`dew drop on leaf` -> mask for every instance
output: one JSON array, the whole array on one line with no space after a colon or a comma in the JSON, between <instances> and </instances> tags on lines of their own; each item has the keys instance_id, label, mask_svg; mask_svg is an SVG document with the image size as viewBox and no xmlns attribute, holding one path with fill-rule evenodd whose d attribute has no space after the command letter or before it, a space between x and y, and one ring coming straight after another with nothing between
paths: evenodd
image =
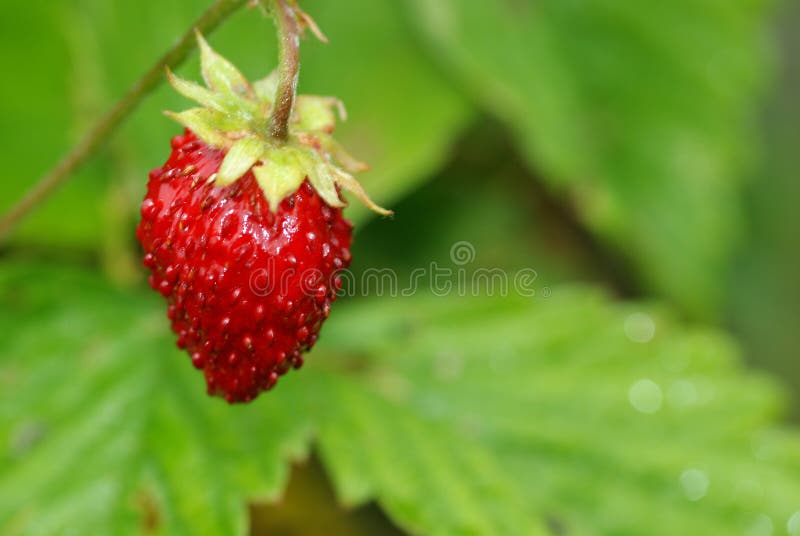
<instances>
[{"instance_id":1,"label":"dew drop on leaf","mask_svg":"<svg viewBox=\"0 0 800 536\"><path fill-rule=\"evenodd\" d=\"M688 469L680 475L680 482L686 496L691 501L697 501L706 496L710 481L708 475L704 471L697 469Z\"/></svg>"},{"instance_id":2,"label":"dew drop on leaf","mask_svg":"<svg viewBox=\"0 0 800 536\"><path fill-rule=\"evenodd\" d=\"M653 381L649 379L640 379L632 384L629 390L629 402L637 411L648 414L656 413L661 407L663 400L663 396L661 388Z\"/></svg>"},{"instance_id":3,"label":"dew drop on leaf","mask_svg":"<svg viewBox=\"0 0 800 536\"><path fill-rule=\"evenodd\" d=\"M631 341L644 344L650 342L654 337L656 328L655 323L651 316L645 313L639 312L630 315L625 319L624 328L626 335Z\"/></svg>"}]
</instances>

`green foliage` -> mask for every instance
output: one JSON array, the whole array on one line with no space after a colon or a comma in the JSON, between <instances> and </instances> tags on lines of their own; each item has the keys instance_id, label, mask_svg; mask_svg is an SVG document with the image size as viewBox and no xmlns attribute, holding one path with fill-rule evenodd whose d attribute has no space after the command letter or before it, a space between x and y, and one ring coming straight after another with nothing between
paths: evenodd
<instances>
[{"instance_id":1,"label":"green foliage","mask_svg":"<svg viewBox=\"0 0 800 536\"><path fill-rule=\"evenodd\" d=\"M196 375L189 372L170 350L174 343L166 336L162 309L147 299L114 291L91 277L77 277L72 273L30 269L27 278L40 283L18 288L18 277L5 272L2 279L3 325L14 331L17 323L26 332L3 343L3 395L0 405L0 425L4 442L0 499L3 534L57 534L69 530L84 534L130 533L157 524L165 534L231 534L244 532L246 498L274 497L285 485L288 470L283 461L305 455L309 427L303 416L276 410L268 419L255 405L231 418L231 412L221 404L208 403ZM55 304L69 302L73 305L63 309Z\"/></svg>"},{"instance_id":2,"label":"green foliage","mask_svg":"<svg viewBox=\"0 0 800 536\"><path fill-rule=\"evenodd\" d=\"M339 304L305 370L283 377L275 391L246 406L231 406L203 394L201 378L186 357L172 347L158 298L114 290L89 272L8 264L0 276L0 323L16 336L0 340L0 444L0 527L3 534L129 533L138 529L167 534L243 533L246 500L273 499L285 488L289 460L305 457L314 442L344 504L355 505L374 498L400 526L419 534L547 534L546 525L565 528L569 534L735 534L767 525L781 527L800 505L800 437L772 426L780 405L771 382L743 375L730 341L716 333L681 328L662 311L612 303L598 293L580 288L557 288L551 298L447 298L430 296Z\"/></svg>"},{"instance_id":3,"label":"green foliage","mask_svg":"<svg viewBox=\"0 0 800 536\"><path fill-rule=\"evenodd\" d=\"M762 43L766 3L761 1L684 0L656 4L634 0L563 1L413 0L418 21L439 56L482 106L509 125L532 168L556 190L569 196L588 226L635 261L639 276L649 288L670 297L694 314L708 315L718 311L728 259L738 236L740 181L752 154L752 110L765 73L765 56Z\"/></svg>"},{"instance_id":4,"label":"green foliage","mask_svg":"<svg viewBox=\"0 0 800 536\"><path fill-rule=\"evenodd\" d=\"M780 16L780 27L785 47L781 83L773 88L764 121L765 153L758 177L748 188L749 216L753 224L747 236L747 242L735 262L736 276L730 287L736 290L730 293L731 313L739 332L761 364L774 370L788 381L795 390L800 389L800 361L795 357L800 346L800 331L796 329L800 322L800 238L797 207L800 202L800 182L797 177L800 163L800 101L800 42L795 37L800 26L800 3L784 3Z\"/></svg>"}]
</instances>

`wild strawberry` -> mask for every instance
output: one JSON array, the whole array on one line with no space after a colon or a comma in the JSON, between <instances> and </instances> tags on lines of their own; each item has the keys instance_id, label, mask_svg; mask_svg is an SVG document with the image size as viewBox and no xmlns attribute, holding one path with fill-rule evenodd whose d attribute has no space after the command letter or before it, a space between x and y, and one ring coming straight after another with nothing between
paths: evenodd
<instances>
[{"instance_id":1,"label":"wild strawberry","mask_svg":"<svg viewBox=\"0 0 800 536\"><path fill-rule=\"evenodd\" d=\"M186 127L185 134L172 139L173 152L164 166L151 172L137 236L145 252L144 264L151 270L150 285L167 298L169 318L179 346L187 350L195 367L204 371L209 393L222 395L230 402L246 402L273 386L283 372L303 365L302 353L313 346L341 283L336 272L350 265L351 224L343 217L340 187L354 192L362 201L382 214L389 213L371 202L355 179L332 162L337 161L352 171L364 168L332 140L338 100L321 97L298 97L290 125L288 142L279 143L265 135L276 83L275 75L251 85L231 63L218 56L199 35L203 73L209 89L169 74L171 84L180 92L204 105L172 116Z\"/></svg>"}]
</instances>

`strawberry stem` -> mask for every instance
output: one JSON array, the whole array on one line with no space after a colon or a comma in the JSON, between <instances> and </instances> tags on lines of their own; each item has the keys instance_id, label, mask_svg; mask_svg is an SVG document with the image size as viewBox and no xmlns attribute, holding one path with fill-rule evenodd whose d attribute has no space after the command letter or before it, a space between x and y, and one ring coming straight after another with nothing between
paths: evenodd
<instances>
[{"instance_id":1,"label":"strawberry stem","mask_svg":"<svg viewBox=\"0 0 800 536\"><path fill-rule=\"evenodd\" d=\"M110 110L93 125L91 129L62 159L58 164L43 176L39 180L8 212L0 217L0 242L7 238L13 227L45 200L79 168L100 149L108 138L134 110L139 103L155 88L165 80L164 73L165 66L175 68L183 62L196 45L195 30L208 34L238 9L244 5L246 0L218 0L205 11L184 34L128 91Z\"/></svg>"},{"instance_id":2,"label":"strawberry stem","mask_svg":"<svg viewBox=\"0 0 800 536\"><path fill-rule=\"evenodd\" d=\"M298 15L290 4L291 0L272 0L273 15L276 23L279 39L279 73L278 84L269 125L269 135L276 140L284 141L288 139L289 123L295 99L299 72L299 44L300 30L298 22Z\"/></svg>"}]
</instances>

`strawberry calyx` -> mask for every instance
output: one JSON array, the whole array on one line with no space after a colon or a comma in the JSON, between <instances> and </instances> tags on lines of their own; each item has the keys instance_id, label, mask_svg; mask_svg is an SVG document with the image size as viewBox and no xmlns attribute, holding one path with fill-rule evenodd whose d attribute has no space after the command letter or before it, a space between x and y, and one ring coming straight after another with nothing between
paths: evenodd
<instances>
[{"instance_id":1,"label":"strawberry calyx","mask_svg":"<svg viewBox=\"0 0 800 536\"><path fill-rule=\"evenodd\" d=\"M226 155L213 180L216 185L227 186L252 171L272 211L276 211L281 201L299 188L306 178L324 201L333 208L346 206L339 193L340 188L352 192L365 206L380 214L389 216L392 212L379 206L370 199L361 185L351 173L367 170L368 166L352 157L333 137L338 114L343 121L346 117L343 104L337 98L306 95L297 95L289 123L288 140L276 140L268 134L270 117L278 83L277 71L266 78L251 84L233 64L213 50L198 31L197 38L201 54L201 67L205 86L180 78L167 69L168 82L180 93L202 105L182 112L164 112L190 130L207 145L226 151Z\"/></svg>"}]
</instances>

